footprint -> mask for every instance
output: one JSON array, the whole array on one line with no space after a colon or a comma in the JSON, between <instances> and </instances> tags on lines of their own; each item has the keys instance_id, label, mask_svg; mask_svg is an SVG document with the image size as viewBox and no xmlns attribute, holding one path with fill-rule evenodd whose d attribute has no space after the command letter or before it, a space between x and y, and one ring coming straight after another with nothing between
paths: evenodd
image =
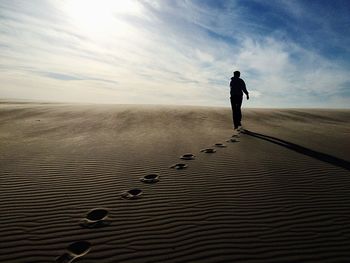
<instances>
[{"instance_id":1,"label":"footprint","mask_svg":"<svg viewBox=\"0 0 350 263\"><path fill-rule=\"evenodd\" d=\"M225 144L221 143L217 143L213 145L216 147L218 147L222 148L227 147Z\"/></svg>"},{"instance_id":2,"label":"footprint","mask_svg":"<svg viewBox=\"0 0 350 263\"><path fill-rule=\"evenodd\" d=\"M132 189L127 191L123 193L122 193L121 197L125 199L136 199L140 198L142 194L142 190L138 189L134 188L136 189Z\"/></svg>"},{"instance_id":3,"label":"footprint","mask_svg":"<svg viewBox=\"0 0 350 263\"><path fill-rule=\"evenodd\" d=\"M87 214L85 218L80 221L80 226L88 228L96 228L106 226L110 224L111 223L108 219L108 210L103 208L97 208L90 210Z\"/></svg>"},{"instance_id":4,"label":"footprint","mask_svg":"<svg viewBox=\"0 0 350 263\"><path fill-rule=\"evenodd\" d=\"M150 174L146 175L142 178L140 180L141 182L153 184L151 183L157 183L159 180L159 175L155 174Z\"/></svg>"},{"instance_id":5,"label":"footprint","mask_svg":"<svg viewBox=\"0 0 350 263\"><path fill-rule=\"evenodd\" d=\"M175 164L169 167L172 168L179 170L184 169L188 167L188 165L183 163L179 163Z\"/></svg>"},{"instance_id":6,"label":"footprint","mask_svg":"<svg viewBox=\"0 0 350 263\"><path fill-rule=\"evenodd\" d=\"M235 143L240 141L235 138L229 138L231 139L227 140L227 142L230 142Z\"/></svg>"},{"instance_id":7,"label":"footprint","mask_svg":"<svg viewBox=\"0 0 350 263\"><path fill-rule=\"evenodd\" d=\"M195 159L195 155L191 153L188 153L183 155L179 158L181 159L186 160L191 160Z\"/></svg>"},{"instance_id":8,"label":"footprint","mask_svg":"<svg viewBox=\"0 0 350 263\"><path fill-rule=\"evenodd\" d=\"M202 149L201 152L208 153L214 153L217 151L215 149L211 148L205 148L207 149Z\"/></svg>"},{"instance_id":9,"label":"footprint","mask_svg":"<svg viewBox=\"0 0 350 263\"><path fill-rule=\"evenodd\" d=\"M87 241L78 241L73 243L68 246L65 253L60 256L56 258L55 262L58 263L68 263L72 262L78 258L82 257L83 256L89 252L91 245L91 243Z\"/></svg>"}]
</instances>

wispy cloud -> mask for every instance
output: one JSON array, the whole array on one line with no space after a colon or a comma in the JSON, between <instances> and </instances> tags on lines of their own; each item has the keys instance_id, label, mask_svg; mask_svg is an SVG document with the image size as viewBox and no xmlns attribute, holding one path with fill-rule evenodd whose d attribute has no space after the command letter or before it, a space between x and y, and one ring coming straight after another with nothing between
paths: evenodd
<instances>
[{"instance_id":1,"label":"wispy cloud","mask_svg":"<svg viewBox=\"0 0 350 263\"><path fill-rule=\"evenodd\" d=\"M46 0L0 0L0 78L2 85L0 96L4 97L70 101L93 101L97 102L214 105L228 106L229 80L233 70L240 70L252 95L249 106L284 107L348 107L350 100L348 49L346 43L350 43L349 30L341 27L339 32L333 28L341 22L349 24L350 19L346 17L343 9L339 10L340 22L330 15L325 19L320 19L318 13L329 14L319 5L315 6L297 1L263 1L259 0L243 1L204 1L192 0L172 1L128 0L129 6L110 6L108 23L93 26L84 23L98 23L99 7L96 3L108 6L112 2L107 0L94 0L89 12L84 14L84 1L78 0L64 1ZM69 10L73 1L82 5L81 9ZM328 13L333 11L328 6ZM80 11L84 16L79 18ZM317 27L322 28L315 33Z\"/></svg>"}]
</instances>

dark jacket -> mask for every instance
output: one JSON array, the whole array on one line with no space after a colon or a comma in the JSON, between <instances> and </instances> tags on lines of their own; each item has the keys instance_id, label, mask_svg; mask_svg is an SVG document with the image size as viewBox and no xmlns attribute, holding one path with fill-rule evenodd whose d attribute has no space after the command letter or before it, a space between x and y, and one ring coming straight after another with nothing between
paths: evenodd
<instances>
[{"instance_id":1,"label":"dark jacket","mask_svg":"<svg viewBox=\"0 0 350 263\"><path fill-rule=\"evenodd\" d=\"M231 97L239 96L243 96L243 92L247 95L248 93L245 83L241 78L237 77L232 77L230 83L230 93Z\"/></svg>"}]
</instances>

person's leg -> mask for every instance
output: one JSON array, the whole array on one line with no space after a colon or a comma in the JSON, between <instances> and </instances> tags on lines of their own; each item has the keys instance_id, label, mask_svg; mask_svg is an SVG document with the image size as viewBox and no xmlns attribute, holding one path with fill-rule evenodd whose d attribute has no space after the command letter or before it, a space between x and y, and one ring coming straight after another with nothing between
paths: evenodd
<instances>
[{"instance_id":1,"label":"person's leg","mask_svg":"<svg viewBox=\"0 0 350 263\"><path fill-rule=\"evenodd\" d=\"M239 125L239 105L235 100L234 105L234 128L237 129Z\"/></svg>"},{"instance_id":2,"label":"person's leg","mask_svg":"<svg viewBox=\"0 0 350 263\"><path fill-rule=\"evenodd\" d=\"M236 102L237 108L237 124L238 126L242 126L241 122L242 118L241 108L243 97L239 97L241 98L238 98Z\"/></svg>"},{"instance_id":3,"label":"person's leg","mask_svg":"<svg viewBox=\"0 0 350 263\"><path fill-rule=\"evenodd\" d=\"M232 119L235 130L238 126L236 126L236 124L235 120L237 119L235 115L236 115L237 110L236 109L236 104L234 98L230 98L232 113Z\"/></svg>"}]
</instances>

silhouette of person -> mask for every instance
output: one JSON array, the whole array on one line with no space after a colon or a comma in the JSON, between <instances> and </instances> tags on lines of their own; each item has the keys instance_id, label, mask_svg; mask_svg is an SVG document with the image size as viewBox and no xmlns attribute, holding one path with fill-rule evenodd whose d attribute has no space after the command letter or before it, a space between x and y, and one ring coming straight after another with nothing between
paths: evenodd
<instances>
[{"instance_id":1,"label":"silhouette of person","mask_svg":"<svg viewBox=\"0 0 350 263\"><path fill-rule=\"evenodd\" d=\"M249 100L249 94L246 88L245 82L240 77L240 73L239 71L235 71L232 73L235 75L231 78L230 85L230 99L231 103L232 113L234 128L235 130L240 129L242 125L241 124L242 117L241 108L243 97L243 93L247 94L246 95L247 100Z\"/></svg>"}]
</instances>

